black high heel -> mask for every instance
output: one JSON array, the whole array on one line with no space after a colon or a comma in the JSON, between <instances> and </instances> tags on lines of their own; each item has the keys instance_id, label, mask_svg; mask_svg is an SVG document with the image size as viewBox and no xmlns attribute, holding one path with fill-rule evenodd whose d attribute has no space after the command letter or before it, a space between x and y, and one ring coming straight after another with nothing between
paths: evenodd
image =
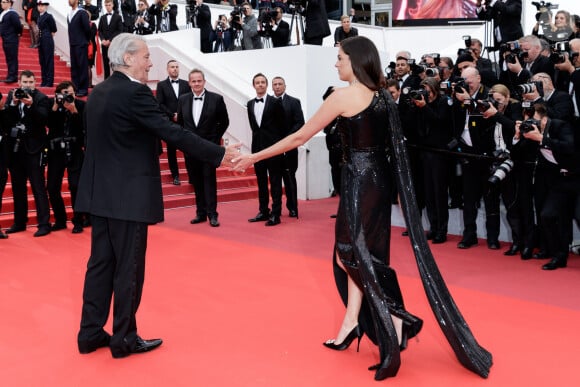
<instances>
[{"instance_id":1,"label":"black high heel","mask_svg":"<svg viewBox=\"0 0 580 387\"><path fill-rule=\"evenodd\" d=\"M323 345L327 347L334 350L341 351L346 350L351 344L356 337L358 339L357 344L357 352L359 352L360 342L362 338L362 333L358 325L352 329L343 341L343 342L339 344L335 344L334 342L324 342Z\"/></svg>"},{"instance_id":2,"label":"black high heel","mask_svg":"<svg viewBox=\"0 0 580 387\"><path fill-rule=\"evenodd\" d=\"M375 380L379 381L385 379L389 377L394 377L397 373L400 367L401 363L400 355L398 352L395 356L387 356L382 362L375 365L369 367L368 370L372 371L376 371L375 376Z\"/></svg>"}]
</instances>

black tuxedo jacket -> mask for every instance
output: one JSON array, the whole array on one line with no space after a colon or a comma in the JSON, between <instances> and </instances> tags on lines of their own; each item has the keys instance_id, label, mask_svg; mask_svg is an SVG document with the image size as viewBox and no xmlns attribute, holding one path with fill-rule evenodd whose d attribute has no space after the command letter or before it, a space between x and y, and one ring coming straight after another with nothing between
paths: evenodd
<instances>
[{"instance_id":1,"label":"black tuxedo jacket","mask_svg":"<svg viewBox=\"0 0 580 387\"><path fill-rule=\"evenodd\" d=\"M493 7L489 7L484 11L478 12L478 18L482 20L493 20L495 26L499 28L501 36L501 41L498 41L497 36L494 31L495 48L497 49L501 43L517 40L524 35L521 25L522 4L522 0L507 0L505 3L500 0L495 3Z\"/></svg>"},{"instance_id":2,"label":"black tuxedo jacket","mask_svg":"<svg viewBox=\"0 0 580 387\"><path fill-rule=\"evenodd\" d=\"M285 137L295 132L303 126L305 122L300 100L287 94L284 94L282 101L283 106L286 113L286 119L288 132L283 136Z\"/></svg>"},{"instance_id":3,"label":"black tuxedo jacket","mask_svg":"<svg viewBox=\"0 0 580 387\"><path fill-rule=\"evenodd\" d=\"M88 15L83 9L79 9L75 14L71 21L68 22L68 26L69 46L87 46L91 37L91 33L90 22Z\"/></svg>"},{"instance_id":4,"label":"black tuxedo jacket","mask_svg":"<svg viewBox=\"0 0 580 387\"><path fill-rule=\"evenodd\" d=\"M184 128L193 132L203 138L216 144L220 144L221 139L229 124L229 119L225 103L223 97L220 95L206 90L204 95L202 111L197 125L195 125L193 117L193 98L194 96L192 92L181 96L178 101L178 121Z\"/></svg>"},{"instance_id":5,"label":"black tuxedo jacket","mask_svg":"<svg viewBox=\"0 0 580 387\"><path fill-rule=\"evenodd\" d=\"M288 23L281 19L278 25L276 30L271 32L271 36L273 47L283 47L288 46L290 37L290 27Z\"/></svg>"},{"instance_id":6,"label":"black tuxedo jacket","mask_svg":"<svg viewBox=\"0 0 580 387\"><path fill-rule=\"evenodd\" d=\"M169 78L164 80L157 83L156 92L156 97L160 106L162 111L167 115L169 119L172 119L174 115L177 111L178 103L178 98L175 94ZM178 95L180 96L192 92L187 81L179 79L179 84Z\"/></svg>"},{"instance_id":7,"label":"black tuxedo jacket","mask_svg":"<svg viewBox=\"0 0 580 387\"><path fill-rule=\"evenodd\" d=\"M574 116L574 108L572 100L569 94L565 92L561 91L555 90L551 96L547 101L544 101L550 118L555 118L566 121L571 122Z\"/></svg>"},{"instance_id":8,"label":"black tuxedo jacket","mask_svg":"<svg viewBox=\"0 0 580 387\"><path fill-rule=\"evenodd\" d=\"M486 154L491 155L495 149L494 133L495 125L495 121L488 119L484 119L480 113L475 110L469 114L468 123L468 127L472 143L473 151L477 154ZM460 139L464 129L466 119L467 105L462 104L456 99L453 106L454 114L454 137ZM489 89L482 85L475 96L474 101L488 99Z\"/></svg>"},{"instance_id":9,"label":"black tuxedo jacket","mask_svg":"<svg viewBox=\"0 0 580 387\"><path fill-rule=\"evenodd\" d=\"M47 135L46 126L50 109L50 99L44 94L36 89L31 92L34 101L30 107L24 107L24 116L21 117L19 105L11 105L13 97L13 91L10 91L5 104L5 111L4 115L6 131L10 133L11 128L15 127L16 124L21 123L25 125L26 129L26 133L21 138L20 147L30 154L34 154L40 152L46 145ZM8 140L9 149L13 149L15 139L11 137Z\"/></svg>"},{"instance_id":10,"label":"black tuxedo jacket","mask_svg":"<svg viewBox=\"0 0 580 387\"><path fill-rule=\"evenodd\" d=\"M107 23L107 15L102 15L99 21L98 30L99 36L101 40L112 40L114 37L123 32L123 22L121 17L118 13L113 13L111 17L110 23Z\"/></svg>"},{"instance_id":11,"label":"black tuxedo jacket","mask_svg":"<svg viewBox=\"0 0 580 387\"><path fill-rule=\"evenodd\" d=\"M574 131L572 126L568 122L557 119L549 119L544 130L544 137L539 147L541 149L550 149L559 166L571 170L577 171L580 169L577 165L573 165L571 162L573 159L575 151L574 138ZM543 157L541 154L539 157Z\"/></svg>"},{"instance_id":12,"label":"black tuxedo jacket","mask_svg":"<svg viewBox=\"0 0 580 387\"><path fill-rule=\"evenodd\" d=\"M247 104L247 111L249 123L252 131L252 152L255 153L272 145L284 137L288 132L285 110L280 100L269 95L265 95L263 104L265 104L261 122L261 125L258 125L254 114L255 99L250 100Z\"/></svg>"},{"instance_id":13,"label":"black tuxedo jacket","mask_svg":"<svg viewBox=\"0 0 580 387\"><path fill-rule=\"evenodd\" d=\"M163 220L163 204L157 142L158 137L175 146L191 156L217 167L221 162L225 152L223 148L205 140L173 123L160 111L158 103L147 85L132 81L121 72L114 72L109 78L95 87L89 97L86 106L86 117L87 139L86 156L82 167L75 210L102 217L146 223L155 223Z\"/></svg>"}]
</instances>

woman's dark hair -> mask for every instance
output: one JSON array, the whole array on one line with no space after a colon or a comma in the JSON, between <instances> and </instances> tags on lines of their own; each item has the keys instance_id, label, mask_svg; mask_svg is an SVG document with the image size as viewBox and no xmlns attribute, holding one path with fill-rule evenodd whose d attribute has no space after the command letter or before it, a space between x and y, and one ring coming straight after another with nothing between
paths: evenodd
<instances>
[{"instance_id":1,"label":"woman's dark hair","mask_svg":"<svg viewBox=\"0 0 580 387\"><path fill-rule=\"evenodd\" d=\"M341 48L345 54L349 56L353 72L359 82L363 84L371 90L378 90L385 86L386 82L382 71L380 58L376 47L372 41L363 36L356 36L341 41Z\"/></svg>"},{"instance_id":2,"label":"woman's dark hair","mask_svg":"<svg viewBox=\"0 0 580 387\"><path fill-rule=\"evenodd\" d=\"M431 77L427 77L419 84L422 86L426 86L430 88L433 93L437 96L439 95L440 89L440 84L435 78Z\"/></svg>"}]
</instances>

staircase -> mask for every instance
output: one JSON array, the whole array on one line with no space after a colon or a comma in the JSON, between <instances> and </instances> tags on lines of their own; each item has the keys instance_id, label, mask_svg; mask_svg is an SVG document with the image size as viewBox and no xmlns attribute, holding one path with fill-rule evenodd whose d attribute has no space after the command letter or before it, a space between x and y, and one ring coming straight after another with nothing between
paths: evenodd
<instances>
[{"instance_id":1,"label":"staircase","mask_svg":"<svg viewBox=\"0 0 580 387\"><path fill-rule=\"evenodd\" d=\"M191 206L195 205L195 196L193 186L189 184L183 154L177 150L178 163L180 171L181 186L173 185L173 179L170 172L165 151L160 157L160 164L162 179L162 186L165 208L168 209ZM217 174L218 202L228 202L258 198L257 184L253 169L245 175L241 176L229 171L225 168L217 168ZM30 48L30 36L26 28L20 41L19 56L19 70L28 69L34 72L37 78L37 84L40 84L41 76L37 49ZM1 202L0 225L4 229L12 225L14 207L12 197L13 197L11 184L9 179ZM70 79L70 70L65 62L55 56L55 81L54 86L62 81ZM72 217L71 199L66 176L64 177L62 191L69 219ZM29 219L28 225L37 224L35 206L31 190L28 186L28 197ZM3 52L0 48L0 79L6 79L6 64ZM18 85L0 83L0 90L4 101L9 91ZM54 96L54 88L37 87L40 91L49 96Z\"/></svg>"}]
</instances>

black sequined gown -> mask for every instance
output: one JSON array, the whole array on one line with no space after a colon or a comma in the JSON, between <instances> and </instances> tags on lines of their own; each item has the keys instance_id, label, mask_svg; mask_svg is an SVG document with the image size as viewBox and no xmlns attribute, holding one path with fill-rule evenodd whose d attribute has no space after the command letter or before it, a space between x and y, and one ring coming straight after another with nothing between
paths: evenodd
<instances>
[{"instance_id":1,"label":"black sequined gown","mask_svg":"<svg viewBox=\"0 0 580 387\"><path fill-rule=\"evenodd\" d=\"M388 361L396 374L399 364L399 348L388 308L392 306L403 310L403 300L395 272L389 267L390 257L391 195L394 183L387 155L388 133L387 117L385 101L376 94L371 103L364 111L350 118L340 117L338 127L341 135L344 157L344 166L342 172L342 184L339 207L337 215L335 232L338 257L355 283L363 290L365 301L359 317L359 325L369 338L379 346L381 362ZM347 297L347 275L335 262L334 269L337 286L345 304Z\"/></svg>"}]
</instances>

